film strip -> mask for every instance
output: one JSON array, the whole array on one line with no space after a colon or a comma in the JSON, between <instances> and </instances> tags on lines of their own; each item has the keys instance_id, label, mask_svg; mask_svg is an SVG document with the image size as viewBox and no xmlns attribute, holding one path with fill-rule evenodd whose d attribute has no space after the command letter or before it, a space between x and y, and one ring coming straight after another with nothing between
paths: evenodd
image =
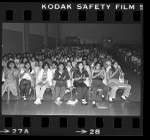
<instances>
[{"instance_id":1,"label":"film strip","mask_svg":"<svg viewBox=\"0 0 150 140\"><path fill-rule=\"evenodd\" d=\"M0 42L2 45L2 24L5 23L63 23L86 24L84 23L93 24L139 24L143 28L143 4L139 3L130 4L124 3L119 4L113 3L107 3L99 4L95 3L91 4L87 3L45 3L47 2L39 3L29 3L25 2L21 3L2 2L4 3L0 3L0 19L1 25L0 29L1 35ZM66 136L64 135L73 136L75 135L80 136L94 136L127 135L138 135L143 136L143 130L143 96L141 96L140 115L123 116L121 115L116 116L94 115L31 115L6 115L2 114L2 105L0 103L1 108L0 123L0 135L51 135L49 136L58 135ZM2 103L2 97L0 102ZM143 34L143 29L141 31Z\"/></svg>"}]
</instances>

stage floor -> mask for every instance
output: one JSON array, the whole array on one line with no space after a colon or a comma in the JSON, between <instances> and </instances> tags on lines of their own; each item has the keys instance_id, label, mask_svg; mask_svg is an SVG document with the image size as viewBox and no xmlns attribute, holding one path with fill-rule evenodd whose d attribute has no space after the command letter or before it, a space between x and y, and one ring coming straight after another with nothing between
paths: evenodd
<instances>
[{"instance_id":1,"label":"stage floor","mask_svg":"<svg viewBox=\"0 0 150 140\"><path fill-rule=\"evenodd\" d=\"M33 100L29 100L25 101L21 100L11 100L8 104L6 101L2 101L2 114L5 115L88 115L107 116L136 116L140 115L140 101L127 101L117 100L113 103L109 103L102 101L98 101L96 102L101 103L103 102L108 104L106 104L108 108L98 109L97 107L93 107L91 102L89 100L88 105L82 105L81 102L78 102L75 106L67 105L65 100L61 106L57 106L52 100L43 100L41 105L35 105Z\"/></svg>"}]
</instances>

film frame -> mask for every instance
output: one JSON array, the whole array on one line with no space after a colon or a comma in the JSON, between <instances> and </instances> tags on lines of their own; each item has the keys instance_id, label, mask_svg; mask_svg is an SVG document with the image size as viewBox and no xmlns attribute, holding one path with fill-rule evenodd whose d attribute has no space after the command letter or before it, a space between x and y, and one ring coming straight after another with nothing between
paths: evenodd
<instances>
[{"instance_id":1,"label":"film frame","mask_svg":"<svg viewBox=\"0 0 150 140\"><path fill-rule=\"evenodd\" d=\"M0 115L0 130L5 130L9 132L1 134L3 135L52 135L66 135L71 136L75 135L80 136L82 135L87 136L94 136L125 135L136 135L141 136L143 133L143 94L141 97L141 116L116 116L118 117L112 116L67 116L29 116L31 115L23 116L18 116L16 115L12 116L6 115ZM99 14L97 11L93 10L85 11L87 10L76 10L75 7L76 3L72 3L73 10L41 10L41 3L30 3L30 5L26 3L0 3L0 20L1 24L0 31L2 33L2 23L15 23L28 22L32 23L38 22L43 23L47 22L54 23L112 23L114 24L119 23L123 24L127 23L132 24L140 24L143 28L143 10L129 10L125 11L121 10L116 11L115 9L106 10L102 10ZM76 133L77 129L78 130L84 130L88 132L84 134ZM98 19L97 16L98 14L102 15L102 18ZM1 36L0 41L2 45L2 35ZM141 4L135 3L137 7ZM113 2L112 5L116 5ZM0 108L2 108L1 105L0 103ZM142 34L143 36L143 29ZM143 43L143 37L142 40ZM142 81L143 84L143 78Z\"/></svg>"}]
</instances>

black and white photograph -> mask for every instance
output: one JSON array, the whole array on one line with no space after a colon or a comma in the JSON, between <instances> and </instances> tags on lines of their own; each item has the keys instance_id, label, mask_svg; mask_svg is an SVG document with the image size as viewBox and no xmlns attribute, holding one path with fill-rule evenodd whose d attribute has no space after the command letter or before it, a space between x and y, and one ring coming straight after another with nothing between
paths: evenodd
<instances>
[{"instance_id":1,"label":"black and white photograph","mask_svg":"<svg viewBox=\"0 0 150 140\"><path fill-rule=\"evenodd\" d=\"M142 65L142 54L143 50L142 37L142 28L141 24L120 24L90 23L2 23L2 72L1 99L2 115L59 115L108 116L141 116L141 103Z\"/></svg>"}]
</instances>

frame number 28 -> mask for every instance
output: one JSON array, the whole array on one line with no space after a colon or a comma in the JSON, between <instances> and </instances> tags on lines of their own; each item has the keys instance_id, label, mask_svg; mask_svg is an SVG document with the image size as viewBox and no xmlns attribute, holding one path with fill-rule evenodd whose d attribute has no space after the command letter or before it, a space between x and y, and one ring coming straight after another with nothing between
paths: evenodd
<instances>
[{"instance_id":1,"label":"frame number 28","mask_svg":"<svg viewBox=\"0 0 150 140\"><path fill-rule=\"evenodd\" d=\"M100 129L90 129L90 135L99 135L100 133Z\"/></svg>"}]
</instances>

